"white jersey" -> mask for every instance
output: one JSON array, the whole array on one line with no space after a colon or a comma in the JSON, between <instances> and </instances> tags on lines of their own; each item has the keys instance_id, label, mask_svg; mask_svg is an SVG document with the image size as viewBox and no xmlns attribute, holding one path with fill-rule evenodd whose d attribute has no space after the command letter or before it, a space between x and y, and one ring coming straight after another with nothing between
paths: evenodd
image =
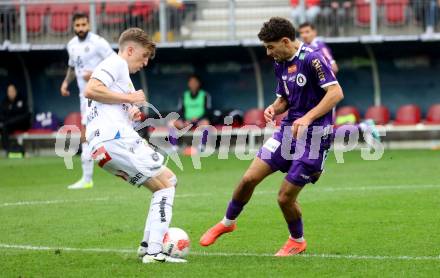
<instances>
[{"instance_id":1,"label":"white jersey","mask_svg":"<svg viewBox=\"0 0 440 278\"><path fill-rule=\"evenodd\" d=\"M133 123L128 114L128 109L132 105L128 103L118 104L107 104L89 100L86 128L86 136L87 140L91 146L95 145L100 142L115 139L123 138L140 137L133 127ZM92 78L99 80L108 88L113 92L124 94L131 93L135 91L134 87L129 75L129 71L127 62L117 54L113 54L98 65L92 74Z\"/></svg>"},{"instance_id":2,"label":"white jersey","mask_svg":"<svg viewBox=\"0 0 440 278\"><path fill-rule=\"evenodd\" d=\"M67 49L69 57L68 65L74 68L80 95L83 95L85 87L87 82L84 78L85 71L89 71L91 72L95 69L97 65L114 52L109 43L103 38L93 33L89 32L86 38L82 41L76 36L72 39L71 39L67 45Z\"/></svg>"}]
</instances>

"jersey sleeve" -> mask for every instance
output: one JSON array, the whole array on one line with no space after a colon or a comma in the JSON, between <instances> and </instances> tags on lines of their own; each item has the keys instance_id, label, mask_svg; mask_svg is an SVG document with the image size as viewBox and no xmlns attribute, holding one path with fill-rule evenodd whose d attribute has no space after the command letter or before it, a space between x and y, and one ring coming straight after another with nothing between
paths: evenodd
<instances>
[{"instance_id":1,"label":"jersey sleeve","mask_svg":"<svg viewBox=\"0 0 440 278\"><path fill-rule=\"evenodd\" d=\"M323 55L318 52L312 52L308 57L308 62L310 69L310 73L315 76L318 84L322 88L324 88L334 84L338 83L336 77L332 71L331 66L326 60Z\"/></svg>"},{"instance_id":2,"label":"jersey sleeve","mask_svg":"<svg viewBox=\"0 0 440 278\"><path fill-rule=\"evenodd\" d=\"M277 82L277 87L276 85L275 93L277 97L287 97L287 95L285 89L285 85L281 77L282 68L278 63L274 62L274 70Z\"/></svg>"},{"instance_id":3,"label":"jersey sleeve","mask_svg":"<svg viewBox=\"0 0 440 278\"><path fill-rule=\"evenodd\" d=\"M276 96L279 97L287 97L287 94L286 94L283 81L279 78L277 78L277 85L275 91Z\"/></svg>"},{"instance_id":4,"label":"jersey sleeve","mask_svg":"<svg viewBox=\"0 0 440 278\"><path fill-rule=\"evenodd\" d=\"M103 59L107 58L108 57L115 52L113 50L112 48L108 42L103 38L100 37L97 41L98 48L97 46L98 51L98 55Z\"/></svg>"},{"instance_id":5,"label":"jersey sleeve","mask_svg":"<svg viewBox=\"0 0 440 278\"><path fill-rule=\"evenodd\" d=\"M330 63L331 64L332 64L336 63L329 48L327 46L323 46L322 48L322 52L324 56Z\"/></svg>"},{"instance_id":6,"label":"jersey sleeve","mask_svg":"<svg viewBox=\"0 0 440 278\"><path fill-rule=\"evenodd\" d=\"M98 65L96 69L94 70L92 76L90 77L100 81L107 87L109 87L118 79L119 71L123 66L118 60L114 59L106 59Z\"/></svg>"}]
</instances>

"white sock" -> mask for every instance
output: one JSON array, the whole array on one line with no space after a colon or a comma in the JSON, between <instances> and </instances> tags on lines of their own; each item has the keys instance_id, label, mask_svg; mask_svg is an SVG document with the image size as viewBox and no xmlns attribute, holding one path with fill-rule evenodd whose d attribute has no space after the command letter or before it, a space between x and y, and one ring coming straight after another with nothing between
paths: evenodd
<instances>
[{"instance_id":1,"label":"white sock","mask_svg":"<svg viewBox=\"0 0 440 278\"><path fill-rule=\"evenodd\" d=\"M294 238L290 237L290 238L299 243L304 242L305 241L304 237L298 238Z\"/></svg>"},{"instance_id":2,"label":"white sock","mask_svg":"<svg viewBox=\"0 0 440 278\"><path fill-rule=\"evenodd\" d=\"M165 234L168 230L172 217L172 208L174 199L175 191L175 187L169 187L171 188L162 189L157 191L153 193L149 214L147 218L147 222L149 222L148 249L148 253L153 254L161 252L162 250L163 239Z\"/></svg>"},{"instance_id":3,"label":"white sock","mask_svg":"<svg viewBox=\"0 0 440 278\"><path fill-rule=\"evenodd\" d=\"M83 174L83 181L88 182L92 181L94 163L91 157L90 149L88 144L89 143L86 142L82 143L82 151L81 158Z\"/></svg>"},{"instance_id":4,"label":"white sock","mask_svg":"<svg viewBox=\"0 0 440 278\"><path fill-rule=\"evenodd\" d=\"M227 219L226 216L225 216L221 222L226 226L228 227L234 224L235 222L236 224L236 219L234 220Z\"/></svg>"},{"instance_id":5,"label":"white sock","mask_svg":"<svg viewBox=\"0 0 440 278\"><path fill-rule=\"evenodd\" d=\"M151 225L151 218L153 202L154 198L152 197L150 204L150 207L147 216L144 230L144 234L143 237L142 242L149 242L150 229Z\"/></svg>"}]
</instances>

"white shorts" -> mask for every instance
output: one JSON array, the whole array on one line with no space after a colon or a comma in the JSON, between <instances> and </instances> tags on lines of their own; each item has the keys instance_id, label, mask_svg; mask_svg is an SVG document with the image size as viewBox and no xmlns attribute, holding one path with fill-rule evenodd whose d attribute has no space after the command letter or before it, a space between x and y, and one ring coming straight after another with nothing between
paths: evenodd
<instances>
[{"instance_id":1,"label":"white shorts","mask_svg":"<svg viewBox=\"0 0 440 278\"><path fill-rule=\"evenodd\" d=\"M141 185L150 178L159 174L162 170L164 158L161 154L153 150L144 139L139 137L137 138L123 138L106 141L99 143L92 147L92 158L98 162L98 165L107 171L123 179L133 185L141 186Z\"/></svg>"},{"instance_id":2,"label":"white shorts","mask_svg":"<svg viewBox=\"0 0 440 278\"><path fill-rule=\"evenodd\" d=\"M79 96L80 102L80 107L81 119L81 123L84 127L86 125L87 121L87 113L88 99L83 96L85 95L80 94Z\"/></svg>"}]
</instances>

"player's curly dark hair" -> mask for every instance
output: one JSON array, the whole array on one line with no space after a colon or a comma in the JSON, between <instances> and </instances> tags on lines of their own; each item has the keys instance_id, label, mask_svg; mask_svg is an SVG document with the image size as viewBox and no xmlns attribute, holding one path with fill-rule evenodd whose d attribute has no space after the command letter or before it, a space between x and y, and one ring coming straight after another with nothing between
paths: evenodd
<instances>
[{"instance_id":1,"label":"player's curly dark hair","mask_svg":"<svg viewBox=\"0 0 440 278\"><path fill-rule=\"evenodd\" d=\"M261 41L266 42L273 42L278 41L284 37L286 37L293 41L295 38L295 29L290 21L284 18L278 17L271 17L270 20L264 23L259 33L258 32L258 37Z\"/></svg>"}]
</instances>

